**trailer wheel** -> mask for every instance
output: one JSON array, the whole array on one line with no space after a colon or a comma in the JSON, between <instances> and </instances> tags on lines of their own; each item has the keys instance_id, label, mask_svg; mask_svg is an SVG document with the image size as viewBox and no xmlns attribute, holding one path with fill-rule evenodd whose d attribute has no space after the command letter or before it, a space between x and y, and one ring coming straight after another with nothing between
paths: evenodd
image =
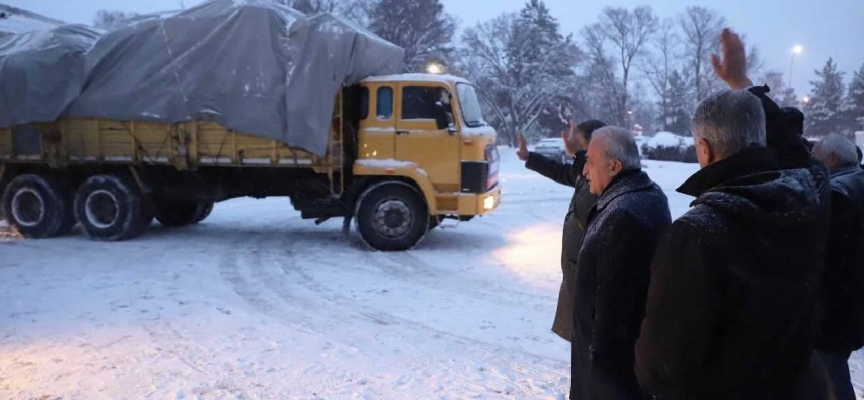
<instances>
[{"instance_id":1,"label":"trailer wheel","mask_svg":"<svg viewBox=\"0 0 864 400\"><path fill-rule=\"evenodd\" d=\"M92 239L106 241L117 241L134 238L144 233L152 219L152 209L146 197L142 195L134 181L125 177L113 175L96 175L91 177L80 187L75 199L75 213L86 236Z\"/></svg>"},{"instance_id":2,"label":"trailer wheel","mask_svg":"<svg viewBox=\"0 0 864 400\"><path fill-rule=\"evenodd\" d=\"M398 182L389 182L373 186L365 191L360 197L357 205L356 218L357 228L365 242L373 248L382 251L403 251L414 247L424 236L428 229L430 219L427 206L422 196L413 188L406 184Z\"/></svg>"},{"instance_id":3,"label":"trailer wheel","mask_svg":"<svg viewBox=\"0 0 864 400\"><path fill-rule=\"evenodd\" d=\"M69 214L71 210L68 199L69 197L62 187L53 179L45 176L34 174L25 174L15 178L7 185L2 197L2 203L3 213L9 224L17 229L19 233L28 238L45 238L57 236L62 233L69 220L75 220Z\"/></svg>"},{"instance_id":4,"label":"trailer wheel","mask_svg":"<svg viewBox=\"0 0 864 400\"><path fill-rule=\"evenodd\" d=\"M161 199L155 201L155 215L157 220L165 227L181 227L195 224L207 218L213 210L213 202L209 201L203 201L187 202Z\"/></svg>"}]
</instances>

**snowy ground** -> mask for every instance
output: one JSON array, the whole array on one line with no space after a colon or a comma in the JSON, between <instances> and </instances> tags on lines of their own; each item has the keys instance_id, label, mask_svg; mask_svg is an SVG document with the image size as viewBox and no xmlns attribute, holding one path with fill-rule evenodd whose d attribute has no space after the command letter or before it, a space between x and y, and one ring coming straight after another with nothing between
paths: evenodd
<instances>
[{"instance_id":1,"label":"snowy ground","mask_svg":"<svg viewBox=\"0 0 864 400\"><path fill-rule=\"evenodd\" d=\"M276 398L283 399L458 399L467 398L564 399L569 386L569 345L550 332L560 278L559 254L561 222L572 192L525 170L510 150L502 153L503 205L494 214L453 228L433 231L415 251L386 255L364 249L356 239L341 242L339 221L318 226L300 219L286 199L237 200L219 204L209 220L189 229L165 230L156 223L146 237L123 243L95 243L77 236L43 241L24 241L0 236L0 399L116 399L127 398L192 399ZM673 191L696 167L690 164L646 162L647 172L666 190L675 217L687 210L689 199ZM857 360L852 367L862 383L861 366Z\"/></svg>"}]
</instances>

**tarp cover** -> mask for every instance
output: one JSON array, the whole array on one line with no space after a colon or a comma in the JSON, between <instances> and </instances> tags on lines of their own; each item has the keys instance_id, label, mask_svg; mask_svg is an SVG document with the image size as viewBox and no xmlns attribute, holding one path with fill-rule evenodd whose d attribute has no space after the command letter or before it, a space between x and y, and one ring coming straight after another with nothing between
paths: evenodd
<instances>
[{"instance_id":1,"label":"tarp cover","mask_svg":"<svg viewBox=\"0 0 864 400\"><path fill-rule=\"evenodd\" d=\"M0 128L31 122L50 122L56 120L69 105L79 94L85 82L85 52L91 48L99 37L98 33L83 26L75 25L64 25L56 28L0 37Z\"/></svg>"},{"instance_id":2,"label":"tarp cover","mask_svg":"<svg viewBox=\"0 0 864 400\"><path fill-rule=\"evenodd\" d=\"M370 76L400 72L404 50L330 13L308 16L268 0L215 0L179 13L164 13L138 19L129 25L107 33L86 53L86 80L82 90L63 115L71 117L172 122L195 120L214 120L228 128L259 136L280 140L292 147L303 149L319 155L326 154L335 96L344 84L352 84ZM41 74L27 81L27 85L49 77ZM27 95L42 100L47 91L30 95L30 86ZM42 106L29 102L25 114L34 115L30 108ZM39 64L60 61L43 59L32 61Z\"/></svg>"}]
</instances>

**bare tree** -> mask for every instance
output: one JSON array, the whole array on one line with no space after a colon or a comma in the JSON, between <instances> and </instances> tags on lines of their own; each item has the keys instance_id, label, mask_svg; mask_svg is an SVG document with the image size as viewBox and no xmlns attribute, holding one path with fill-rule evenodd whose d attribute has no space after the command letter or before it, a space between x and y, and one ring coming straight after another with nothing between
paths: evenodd
<instances>
[{"instance_id":1,"label":"bare tree","mask_svg":"<svg viewBox=\"0 0 864 400\"><path fill-rule=\"evenodd\" d=\"M719 36L726 24L726 19L715 11L701 7L689 7L679 20L682 29L685 49L684 56L694 80L695 92L695 101L700 101L707 96L716 80L708 62L709 56L714 53L719 53Z\"/></svg>"},{"instance_id":2,"label":"bare tree","mask_svg":"<svg viewBox=\"0 0 864 400\"><path fill-rule=\"evenodd\" d=\"M643 65L644 74L658 99L657 103L660 114L659 119L662 130L667 132L672 109L670 98L670 76L677 68L676 58L680 41L675 32L674 20L668 19L662 22L652 42L652 55L645 58Z\"/></svg>"},{"instance_id":3,"label":"bare tree","mask_svg":"<svg viewBox=\"0 0 864 400\"><path fill-rule=\"evenodd\" d=\"M584 74L585 87L594 100L592 105L597 117L608 121L616 121L621 124L626 110L621 108L619 101L623 89L616 73L616 65L605 49L605 42L602 31L598 25L592 25L583 29L582 34L585 45L586 54L588 61Z\"/></svg>"},{"instance_id":4,"label":"bare tree","mask_svg":"<svg viewBox=\"0 0 864 400\"><path fill-rule=\"evenodd\" d=\"M645 47L658 28L658 20L649 6L640 6L632 10L608 7L604 9L599 22L593 25L591 29L594 39L601 38L612 45L612 50L621 69L621 89L618 95L616 110L619 112L615 119L620 123L625 122L629 105L629 84L633 65L637 58L644 54Z\"/></svg>"}]
</instances>

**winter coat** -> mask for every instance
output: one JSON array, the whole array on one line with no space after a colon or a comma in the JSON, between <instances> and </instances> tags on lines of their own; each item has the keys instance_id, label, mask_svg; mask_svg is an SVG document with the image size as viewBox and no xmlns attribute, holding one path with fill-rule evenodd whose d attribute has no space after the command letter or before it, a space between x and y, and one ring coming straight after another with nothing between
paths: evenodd
<instances>
[{"instance_id":1,"label":"winter coat","mask_svg":"<svg viewBox=\"0 0 864 400\"><path fill-rule=\"evenodd\" d=\"M634 344L644 312L644 303L648 285L650 262L659 238L671 222L667 198L660 188L643 171L632 171L623 174L613 180L590 213L588 227L579 257L575 281L574 331L572 346L571 400L604 400L609 399L632 400L642 398L634 373Z\"/></svg>"},{"instance_id":2,"label":"winter coat","mask_svg":"<svg viewBox=\"0 0 864 400\"><path fill-rule=\"evenodd\" d=\"M573 299L574 293L572 285L577 267L577 259L581 248L589 212L596 202L598 198L589 192L588 184L582 173L585 162L586 151L580 151L575 154L573 165L564 164L536 153L530 153L526 163L526 167L543 175L560 184L575 188L563 226L561 264L563 277L558 299L558 303L552 329L557 334L567 341L571 341L573 329Z\"/></svg>"},{"instance_id":3,"label":"winter coat","mask_svg":"<svg viewBox=\"0 0 864 400\"><path fill-rule=\"evenodd\" d=\"M825 308L825 319L819 342L819 350L841 353L854 351L864 346L864 298L860 295L864 285L864 172L857 165L831 172L831 223L825 267L823 301Z\"/></svg>"},{"instance_id":4,"label":"winter coat","mask_svg":"<svg viewBox=\"0 0 864 400\"><path fill-rule=\"evenodd\" d=\"M653 263L646 315L636 347L636 373L645 392L659 399L827 399L824 375L813 352L820 319L820 286L828 234L830 197L827 169L811 156L802 135L804 115L795 109L780 109L767 95L768 87L751 87L750 91L761 99L766 114L768 149L754 148L711 165L691 177L678 191L698 197L690 211L674 223L661 242Z\"/></svg>"}]
</instances>

